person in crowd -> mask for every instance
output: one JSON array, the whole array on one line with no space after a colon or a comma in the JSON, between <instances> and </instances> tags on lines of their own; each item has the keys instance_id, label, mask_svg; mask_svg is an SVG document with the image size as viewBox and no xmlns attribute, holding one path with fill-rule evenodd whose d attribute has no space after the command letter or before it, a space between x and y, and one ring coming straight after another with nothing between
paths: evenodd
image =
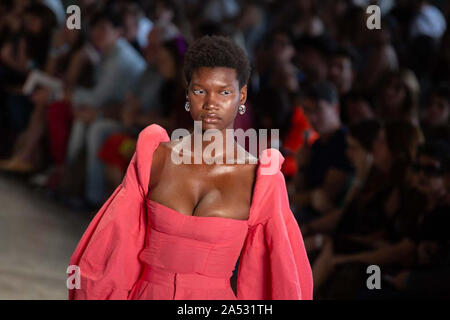
<instances>
[{"instance_id":1,"label":"person in crowd","mask_svg":"<svg viewBox=\"0 0 450 320\"><path fill-rule=\"evenodd\" d=\"M391 32L389 28L385 27L387 21L381 20L382 29L378 29L370 30L366 28L359 28L364 30L365 38L363 45L359 49L359 56L362 56L362 61L363 67L359 73L356 81L359 85L357 89L372 95L376 94L376 88L379 83L384 83L384 75L388 73L393 73L399 70L399 59L393 45Z\"/></svg>"},{"instance_id":2,"label":"person in crowd","mask_svg":"<svg viewBox=\"0 0 450 320\"><path fill-rule=\"evenodd\" d=\"M284 6L281 12L274 20L274 24L286 24L290 26L291 33L295 38L299 38L303 36L314 37L322 35L325 32L323 23L318 13L318 1L314 0L293 0Z\"/></svg>"},{"instance_id":3,"label":"person in crowd","mask_svg":"<svg viewBox=\"0 0 450 320\"><path fill-rule=\"evenodd\" d=\"M341 118L343 122L349 125L355 124L361 121L371 119L375 119L375 113L372 106L371 99L366 95L360 92L356 91L351 91L343 98L342 107Z\"/></svg>"},{"instance_id":4,"label":"person in crowd","mask_svg":"<svg viewBox=\"0 0 450 320\"><path fill-rule=\"evenodd\" d=\"M112 190L120 181L125 173L135 147L138 132L150 124L155 123L166 126L169 132L180 127L191 128L184 116L173 109L177 108L183 111L179 106L184 100L184 87L180 79L181 75L180 71L186 47L183 39L179 37L162 42L155 60L155 65L150 67L139 81L137 86L128 96L122 112L122 125L111 135L104 131L102 135L108 137L97 152L99 157L95 160L104 163L104 170L100 171L106 176L106 181ZM96 183L99 189L106 190L101 180ZM104 198L109 193L104 191ZM154 89L149 93L149 87ZM99 163L98 167L103 166Z\"/></svg>"},{"instance_id":5,"label":"person in crowd","mask_svg":"<svg viewBox=\"0 0 450 320\"><path fill-rule=\"evenodd\" d=\"M52 11L44 4L37 2L18 1L13 6L11 11L6 14L3 26L3 38L0 44L0 106L7 131L7 135L12 137L13 142L26 128L32 113L33 105L29 98L22 93L22 87L29 73L33 70L44 68L49 51L51 39L53 31L56 26L56 19ZM12 152L9 148L8 153Z\"/></svg>"},{"instance_id":6,"label":"person in crowd","mask_svg":"<svg viewBox=\"0 0 450 320\"><path fill-rule=\"evenodd\" d=\"M40 86L32 92L31 100L33 104L33 109L31 113L29 122L25 130L21 133L16 142L14 147L14 151L10 159L0 162L0 169L12 172L28 173L33 171L41 166L43 147L41 143L46 131L46 111L47 107L55 98L55 93L48 87ZM45 65L45 72L46 74L62 81L65 87L72 88L77 85L81 85L88 86L92 84L92 72L88 71L92 66L82 48L85 41L83 31L76 29L69 30L65 25L55 36L51 47L49 56Z\"/></svg>"},{"instance_id":7,"label":"person in crowd","mask_svg":"<svg viewBox=\"0 0 450 320\"><path fill-rule=\"evenodd\" d=\"M422 126L426 137L431 136L435 136L437 131L438 133L441 129L441 128L449 125L450 115L450 84L442 84L431 91L430 95L426 104L422 120Z\"/></svg>"},{"instance_id":8,"label":"person in crowd","mask_svg":"<svg viewBox=\"0 0 450 320\"><path fill-rule=\"evenodd\" d=\"M310 149L304 148L300 154L299 167L301 171L298 175L298 190L294 197L294 203L299 209L297 216L301 221L311 219L326 213L340 204L346 191L352 168L346 154L347 144L346 140L347 130L340 120L339 114L340 110L337 89L331 84L327 82L322 82L313 86L305 93L302 105L308 120L319 136Z\"/></svg>"},{"instance_id":9,"label":"person in crowd","mask_svg":"<svg viewBox=\"0 0 450 320\"><path fill-rule=\"evenodd\" d=\"M63 161L60 176L64 177L68 171L64 172L64 164L70 167L74 165L82 155L83 147L87 147L87 172L94 174L100 174L100 169L95 167L97 156L98 145L103 142L104 137L100 137L96 134L97 128L96 123L105 119L120 117L120 106L123 102L126 94L136 83L139 77L144 71L146 67L146 62L134 48L122 36L122 17L112 9L104 9L93 16L90 25L90 40L95 48L101 54L95 83L91 88L76 87L72 90L66 89L63 106L59 103L51 105L49 109L50 116L56 115L48 119L52 129L57 130L52 125L61 120L58 116L61 112L60 110L69 109L69 113L73 114L73 123L71 127L67 148L67 155L64 151L66 142L62 140L56 148L62 152ZM96 196L101 197L104 193L88 180L92 175L87 174L86 195L94 195L88 201L94 202ZM112 126L116 127L115 123L111 121Z\"/></svg>"},{"instance_id":10,"label":"person in crowd","mask_svg":"<svg viewBox=\"0 0 450 320\"><path fill-rule=\"evenodd\" d=\"M324 297L352 297L361 285L368 264L375 264L381 266L395 265L404 267L413 265L416 248L411 238L414 233L416 224L421 211L426 205L426 199L410 186L410 178L409 171L416 156L418 147L423 141L423 136L419 129L408 122L402 121L387 123L379 132L373 146L373 168L369 173L359 193L355 196L338 219L337 223L331 224L332 234L322 242L320 253L314 262L313 269L318 296ZM348 278L353 279L344 286L342 280Z\"/></svg>"},{"instance_id":11,"label":"person in crowd","mask_svg":"<svg viewBox=\"0 0 450 320\"><path fill-rule=\"evenodd\" d=\"M349 210L351 202L359 201L356 197L361 191L373 169L373 146L381 127L379 121L375 120L364 120L349 127L349 132L346 138L348 147L346 152L348 157L351 162L354 169L354 174L352 179L351 186L345 197L343 208L339 208L334 210L329 214L302 225L303 233L311 238L306 238L307 248L313 251L318 248L314 245L315 237L318 233L323 234L330 233L337 228L341 217L345 210Z\"/></svg>"},{"instance_id":12,"label":"person in crowd","mask_svg":"<svg viewBox=\"0 0 450 320\"><path fill-rule=\"evenodd\" d=\"M378 117L386 121L401 120L407 120L418 125L418 108L420 88L417 78L412 71L406 69L396 72L391 72L384 75L380 84L379 94L376 99L375 107L375 111Z\"/></svg>"},{"instance_id":13,"label":"person in crowd","mask_svg":"<svg viewBox=\"0 0 450 320\"><path fill-rule=\"evenodd\" d=\"M295 60L299 68L302 72L302 77L300 78L300 82L309 85L326 80L328 69L327 57L334 47L334 43L324 35L323 36L311 37L306 36L298 39L295 41L296 55Z\"/></svg>"},{"instance_id":14,"label":"person in crowd","mask_svg":"<svg viewBox=\"0 0 450 320\"><path fill-rule=\"evenodd\" d=\"M333 83L336 87L338 91L342 103L342 99L352 90L354 81L357 73L356 70L357 67L356 54L351 48L338 48L332 52L329 59L328 73L328 80Z\"/></svg>"},{"instance_id":15,"label":"person in crowd","mask_svg":"<svg viewBox=\"0 0 450 320\"><path fill-rule=\"evenodd\" d=\"M414 164L411 185L426 197L426 207L418 217L415 232L411 234L411 239L414 243L416 248L415 261L413 265L406 268L396 268L384 277L381 286L381 292L374 293L367 290L361 290L358 294L358 298L378 298L382 297L389 298L450 298L449 286L450 282L450 255L450 240L447 230L450 220L449 190L445 180L449 175L450 146L445 141L435 140L426 143L420 147Z\"/></svg>"}]
</instances>

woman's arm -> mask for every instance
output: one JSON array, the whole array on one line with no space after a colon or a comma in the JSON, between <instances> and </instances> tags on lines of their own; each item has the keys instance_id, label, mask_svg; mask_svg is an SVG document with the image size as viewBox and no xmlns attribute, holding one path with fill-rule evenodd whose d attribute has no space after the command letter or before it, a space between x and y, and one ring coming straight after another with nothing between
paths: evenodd
<instances>
[{"instance_id":1,"label":"woman's arm","mask_svg":"<svg viewBox=\"0 0 450 320\"><path fill-rule=\"evenodd\" d=\"M385 246L377 249L356 254L346 255L335 255L334 260L335 264L340 264L352 262L358 262L367 264L388 265L397 264L409 266L415 261L416 255L416 244L411 240L406 238L401 241L394 244Z\"/></svg>"},{"instance_id":2,"label":"woman's arm","mask_svg":"<svg viewBox=\"0 0 450 320\"><path fill-rule=\"evenodd\" d=\"M83 49L80 49L75 52L71 58L67 69L64 76L64 81L67 87L71 88L75 86L78 82L82 74L85 70L85 66L89 63L89 60L85 53Z\"/></svg>"},{"instance_id":3,"label":"woman's arm","mask_svg":"<svg viewBox=\"0 0 450 320\"><path fill-rule=\"evenodd\" d=\"M342 215L343 211L342 209L335 209L328 214L318 218L309 223L302 227L302 232L306 235L310 235L320 233L329 233L333 231L337 226L339 222Z\"/></svg>"}]
</instances>

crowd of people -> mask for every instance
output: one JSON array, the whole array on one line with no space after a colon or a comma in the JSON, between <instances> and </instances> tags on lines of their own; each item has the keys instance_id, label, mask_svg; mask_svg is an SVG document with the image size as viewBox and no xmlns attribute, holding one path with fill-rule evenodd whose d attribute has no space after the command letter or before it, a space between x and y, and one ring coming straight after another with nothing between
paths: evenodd
<instances>
[{"instance_id":1,"label":"crowd of people","mask_svg":"<svg viewBox=\"0 0 450 320\"><path fill-rule=\"evenodd\" d=\"M81 12L81 29L69 29L66 24L66 0L0 0L0 116L1 126L0 171L25 176L31 185L48 190L50 195L68 205L92 209L100 207L121 180L135 149L137 134L149 124L158 123L170 133L177 128L192 129L193 121L184 108L186 91L183 69L184 53L195 38L214 34L230 37L246 51L252 67L245 113L236 117L235 128L279 129L279 148L285 159L282 170L286 180L292 210L300 226L314 275L314 299L358 299L424 297L450 297L450 245L447 229L450 224L450 5L447 1L405 0L297 0L275 1L230 0L78 1ZM366 7L373 4L379 5L381 29L368 28ZM372 291L366 283L369 265L377 265L381 271L380 288Z\"/></svg>"}]
</instances>

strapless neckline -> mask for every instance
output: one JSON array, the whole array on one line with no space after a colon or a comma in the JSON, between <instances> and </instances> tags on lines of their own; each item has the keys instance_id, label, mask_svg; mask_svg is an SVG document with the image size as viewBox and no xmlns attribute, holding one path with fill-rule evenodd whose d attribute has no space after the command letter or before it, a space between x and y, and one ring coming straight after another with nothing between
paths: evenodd
<instances>
[{"instance_id":1,"label":"strapless neckline","mask_svg":"<svg viewBox=\"0 0 450 320\"><path fill-rule=\"evenodd\" d=\"M240 223L248 223L248 219L244 220L229 218L214 216L200 216L188 215L181 213L178 211L174 209L155 201L150 199L146 196L147 202L147 203L166 210L177 216L185 217L195 219L202 219L200 220L207 219L221 221L233 222Z\"/></svg>"}]
</instances>

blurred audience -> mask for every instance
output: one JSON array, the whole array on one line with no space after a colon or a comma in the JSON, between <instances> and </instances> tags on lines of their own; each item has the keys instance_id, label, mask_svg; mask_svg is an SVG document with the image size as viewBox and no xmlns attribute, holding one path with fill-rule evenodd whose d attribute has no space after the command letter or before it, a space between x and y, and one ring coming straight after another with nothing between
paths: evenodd
<instances>
[{"instance_id":1,"label":"blurred audience","mask_svg":"<svg viewBox=\"0 0 450 320\"><path fill-rule=\"evenodd\" d=\"M449 297L450 253L448 236L450 195L450 56L449 3L436 0L379 0L291 0L282 2L245 0L156 0L78 1L82 16L80 30L69 30L65 24L67 0L0 0L0 158L0 171L27 178L27 183L43 190L53 199L72 207L80 207L92 212L98 208L120 182L135 150L137 134L150 123L160 124L170 133L176 128L192 126L192 120L184 108L186 87L182 71L184 55L190 43L199 36L217 34L228 36L246 51L251 61L252 73L248 86L247 112L236 120L235 128L278 129L280 150L285 158L282 168L286 181L292 210L299 224L313 269L315 284L315 298L362 298ZM382 290L368 290L366 268L372 264L379 265L382 275ZM367 6L376 3L381 9L381 29L367 29Z\"/></svg>"}]
</instances>

